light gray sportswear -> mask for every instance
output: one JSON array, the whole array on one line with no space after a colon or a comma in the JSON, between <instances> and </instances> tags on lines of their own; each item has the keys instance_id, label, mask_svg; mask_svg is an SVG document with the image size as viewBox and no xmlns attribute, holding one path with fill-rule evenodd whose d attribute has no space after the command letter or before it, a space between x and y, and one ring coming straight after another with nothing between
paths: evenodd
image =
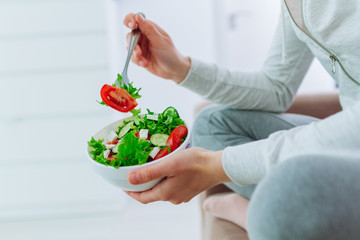
<instances>
[{"instance_id":1,"label":"light gray sportswear","mask_svg":"<svg viewBox=\"0 0 360 240\"><path fill-rule=\"evenodd\" d=\"M295 157L273 167L259 183L242 187L232 183L225 183L229 188L250 200L247 215L247 232L250 240L337 240L341 239L352 240L360 240L360 201L356 200L360 198L360 161L355 161L334 157L317 155ZM192 129L192 145L215 151L223 149L227 146L234 146L264 139L274 132L281 130L288 130L298 126L305 125L319 120L308 116L293 114L279 114L257 111L238 110L216 105L204 109L198 113ZM211 224L213 235L204 237L202 239L235 239L235 234L222 224L217 225ZM210 225L206 220L204 225Z\"/></svg>"},{"instance_id":2,"label":"light gray sportswear","mask_svg":"<svg viewBox=\"0 0 360 240\"><path fill-rule=\"evenodd\" d=\"M233 182L242 186L258 183L262 179L272 166L290 159L309 156L331 156L351 160L360 160L360 0L316 0L288 1L282 0L282 15L268 56L261 71L249 73L243 72L231 72L212 64L207 64L192 58L192 64L188 75L181 85L214 102L236 109L247 109L274 112L283 112L289 107L307 70L315 56L332 76L339 86L340 92L340 100L343 111L328 118L305 126L301 126L271 134L268 138L246 144L225 148L222 159L224 169ZM290 14L289 7L299 11ZM293 8L297 4L300 8Z\"/></svg>"}]
</instances>

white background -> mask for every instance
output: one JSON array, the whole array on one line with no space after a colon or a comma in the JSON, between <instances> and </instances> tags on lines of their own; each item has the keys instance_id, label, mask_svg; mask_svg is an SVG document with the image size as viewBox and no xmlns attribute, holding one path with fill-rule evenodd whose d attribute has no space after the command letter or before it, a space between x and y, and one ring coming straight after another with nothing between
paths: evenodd
<instances>
[{"instance_id":1,"label":"white background","mask_svg":"<svg viewBox=\"0 0 360 240\"><path fill-rule=\"evenodd\" d=\"M100 99L99 90L104 83L111 83L122 69L126 51L124 37L127 31L122 25L122 18L129 12L143 12L169 32L179 50L185 54L207 62L214 62L232 69L254 70L259 68L269 46L279 13L278 1L212 0L117 0L1 0L0 5L0 219L0 239L143 239L200 239L200 220L197 199L180 206L163 203L141 205L130 199L120 190L109 185L89 169L85 154L86 142L97 130L113 121L125 116L97 104L95 100ZM131 64L128 75L136 86L142 87L143 97L139 103L143 109L148 108L158 112L170 105L175 106L190 126L193 120L193 110L195 105L202 102L201 98L171 82L162 80ZM304 92L333 90L333 83L316 62L300 90Z\"/></svg>"}]
</instances>

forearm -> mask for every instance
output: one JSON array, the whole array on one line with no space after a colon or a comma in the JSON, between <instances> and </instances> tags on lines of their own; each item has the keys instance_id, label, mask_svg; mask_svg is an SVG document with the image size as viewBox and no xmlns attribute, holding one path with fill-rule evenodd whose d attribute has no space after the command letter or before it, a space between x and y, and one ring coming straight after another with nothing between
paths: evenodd
<instances>
[{"instance_id":1,"label":"forearm","mask_svg":"<svg viewBox=\"0 0 360 240\"><path fill-rule=\"evenodd\" d=\"M308 157L322 155L326 160L326 156L336 157L340 159L357 160L360 155L360 137L356 133L360 132L360 126L357 121L360 116L360 103L357 104L327 118L320 121L315 121L310 124L296 127L289 130L279 131L271 134L268 138L237 146L229 147L224 150L223 164L226 172L233 182L242 185L256 184L261 180L272 167L283 162L299 157Z\"/></svg>"}]
</instances>

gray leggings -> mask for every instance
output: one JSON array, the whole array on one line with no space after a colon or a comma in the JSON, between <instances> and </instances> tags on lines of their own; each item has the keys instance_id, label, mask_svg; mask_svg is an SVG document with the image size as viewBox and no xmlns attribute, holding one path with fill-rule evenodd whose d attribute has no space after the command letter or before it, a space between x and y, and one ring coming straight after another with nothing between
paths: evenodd
<instances>
[{"instance_id":1,"label":"gray leggings","mask_svg":"<svg viewBox=\"0 0 360 240\"><path fill-rule=\"evenodd\" d=\"M228 187L250 200L247 223L249 237L253 240L285 240L292 239L321 240L344 239L351 240L360 239L360 162L355 162L344 159L325 158L320 155L311 157L291 159L274 167L258 185L252 185L245 187L241 187L234 184L227 184ZM192 136L193 145L214 151L223 149L228 146L233 146L266 138L273 132L307 124L318 119L306 116L291 114L277 114L265 112L235 110L217 106L211 106L200 112L193 125Z\"/></svg>"}]
</instances>

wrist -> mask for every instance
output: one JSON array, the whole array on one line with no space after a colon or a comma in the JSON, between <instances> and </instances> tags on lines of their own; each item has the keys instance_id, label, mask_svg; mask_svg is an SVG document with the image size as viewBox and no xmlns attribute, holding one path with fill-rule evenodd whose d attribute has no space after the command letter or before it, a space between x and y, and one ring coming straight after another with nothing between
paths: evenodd
<instances>
[{"instance_id":1,"label":"wrist","mask_svg":"<svg viewBox=\"0 0 360 240\"><path fill-rule=\"evenodd\" d=\"M189 72L191 67L191 61L190 57L183 56L181 55L177 65L176 65L174 73L173 73L171 78L175 83L179 84L185 79Z\"/></svg>"},{"instance_id":2,"label":"wrist","mask_svg":"<svg viewBox=\"0 0 360 240\"><path fill-rule=\"evenodd\" d=\"M209 169L212 176L216 181L217 184L229 182L232 182L230 178L227 175L223 167L222 160L222 155L223 151L215 151L217 152L212 151L208 151L205 153L205 157L207 161L209 164Z\"/></svg>"}]
</instances>

